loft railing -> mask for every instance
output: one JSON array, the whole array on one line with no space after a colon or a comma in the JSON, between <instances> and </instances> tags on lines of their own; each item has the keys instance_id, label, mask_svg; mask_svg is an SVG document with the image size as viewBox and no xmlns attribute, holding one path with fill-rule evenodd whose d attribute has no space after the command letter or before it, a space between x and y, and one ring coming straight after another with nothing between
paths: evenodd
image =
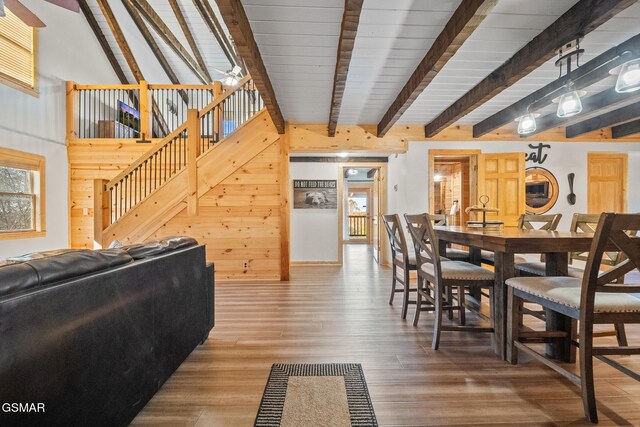
<instances>
[{"instance_id":1,"label":"loft railing","mask_svg":"<svg viewBox=\"0 0 640 427\"><path fill-rule=\"evenodd\" d=\"M261 110L264 104L252 81L248 75L234 88L223 94L200 111L193 109L187 110L187 120L179 126L153 148L109 182L103 182L96 193L105 193L101 196L104 209L109 212L103 216L103 228L115 222L159 188L180 171L191 166L195 167L194 160L226 137Z\"/></svg>"},{"instance_id":2,"label":"loft railing","mask_svg":"<svg viewBox=\"0 0 640 427\"><path fill-rule=\"evenodd\" d=\"M225 138L252 117L265 106L252 80L246 78L241 80L235 90L220 98L220 102L212 104L201 111L200 116L201 140L200 145L203 152L220 140Z\"/></svg>"},{"instance_id":3,"label":"loft railing","mask_svg":"<svg viewBox=\"0 0 640 427\"><path fill-rule=\"evenodd\" d=\"M186 116L189 109L201 110L223 94L224 90L219 81L211 85L154 85L142 80L139 84L123 85L80 85L73 82L67 82L67 139L102 139L106 138L133 139L149 142L149 139L166 137L186 121Z\"/></svg>"}]
</instances>

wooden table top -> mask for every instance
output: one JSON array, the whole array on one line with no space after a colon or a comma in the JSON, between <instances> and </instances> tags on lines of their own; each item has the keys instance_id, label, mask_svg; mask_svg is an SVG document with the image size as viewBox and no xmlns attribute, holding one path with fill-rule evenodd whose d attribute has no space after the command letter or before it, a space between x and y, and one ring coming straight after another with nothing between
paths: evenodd
<instances>
[{"instance_id":1,"label":"wooden table top","mask_svg":"<svg viewBox=\"0 0 640 427\"><path fill-rule=\"evenodd\" d=\"M589 233L562 231L525 230L515 227L506 227L502 229L485 230L481 228L461 226L434 226L438 238L449 242L494 251L509 253L541 253L564 252L580 252L589 250L592 242L593 234Z\"/></svg>"}]
</instances>

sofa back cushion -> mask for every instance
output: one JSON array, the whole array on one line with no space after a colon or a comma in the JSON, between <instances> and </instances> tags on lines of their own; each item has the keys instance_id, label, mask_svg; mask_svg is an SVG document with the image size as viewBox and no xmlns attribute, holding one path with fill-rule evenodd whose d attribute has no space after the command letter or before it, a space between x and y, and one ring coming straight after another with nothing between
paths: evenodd
<instances>
[{"instance_id":1,"label":"sofa back cushion","mask_svg":"<svg viewBox=\"0 0 640 427\"><path fill-rule=\"evenodd\" d=\"M63 249L34 253L8 259L0 262L0 298L9 295L28 289L44 286L68 279L103 270L127 263L132 262L133 258L121 249L94 250L82 249Z\"/></svg>"},{"instance_id":2,"label":"sofa back cushion","mask_svg":"<svg viewBox=\"0 0 640 427\"><path fill-rule=\"evenodd\" d=\"M147 242L138 244L134 244L122 247L134 260L145 259L186 247L198 245L198 241L193 238L184 236L174 236L170 237L167 237L160 240Z\"/></svg>"}]
</instances>

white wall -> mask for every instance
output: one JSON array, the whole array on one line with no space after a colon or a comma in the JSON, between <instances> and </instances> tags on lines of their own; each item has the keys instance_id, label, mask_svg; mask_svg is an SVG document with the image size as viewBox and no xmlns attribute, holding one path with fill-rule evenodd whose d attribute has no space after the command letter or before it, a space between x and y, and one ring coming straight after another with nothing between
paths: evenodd
<instances>
[{"instance_id":1,"label":"white wall","mask_svg":"<svg viewBox=\"0 0 640 427\"><path fill-rule=\"evenodd\" d=\"M290 222L291 262L338 262L339 251L338 232L338 209L333 210L315 209L295 209L291 206ZM338 180L339 174L339 163L293 162L290 165L290 179ZM290 200L293 200L292 186L290 182Z\"/></svg>"},{"instance_id":2,"label":"white wall","mask_svg":"<svg viewBox=\"0 0 640 427\"><path fill-rule=\"evenodd\" d=\"M550 144L551 148L544 151L549 155L542 165L528 161L527 167L539 166L550 170L559 182L559 199L550 212L561 212L563 216L559 229L568 229L574 212L587 212L587 152L629 152L628 201L628 212L640 211L640 143L604 143L558 142ZM410 142L408 152L397 156L391 155L389 161L389 212L398 214L426 212L428 208L428 149L479 149L486 153L523 151L528 153L532 151L528 146L529 142L515 141L513 142ZM567 175L571 172L575 173L574 191L577 197L576 205L568 205L567 196L569 192ZM398 185L398 191L394 191L394 185Z\"/></svg>"},{"instance_id":3,"label":"white wall","mask_svg":"<svg viewBox=\"0 0 640 427\"><path fill-rule=\"evenodd\" d=\"M74 13L40 0L23 0L24 4L41 18L48 26L39 31L39 84L40 94L38 98L0 84L0 146L46 156L46 236L41 238L6 240L0 240L0 259L30 252L64 247L68 247L68 166L65 142L65 80L71 80L81 83L119 83L83 15Z\"/></svg>"}]
</instances>

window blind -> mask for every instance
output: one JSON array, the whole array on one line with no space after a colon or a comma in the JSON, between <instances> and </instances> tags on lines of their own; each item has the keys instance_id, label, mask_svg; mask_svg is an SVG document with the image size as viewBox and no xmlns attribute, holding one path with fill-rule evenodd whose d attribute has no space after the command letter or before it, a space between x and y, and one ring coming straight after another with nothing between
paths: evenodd
<instances>
[{"instance_id":1,"label":"window blind","mask_svg":"<svg viewBox=\"0 0 640 427\"><path fill-rule=\"evenodd\" d=\"M29 88L34 88L35 84L34 43L34 30L23 22L15 15L5 7L6 16L0 18L0 74L4 77L16 82Z\"/></svg>"}]
</instances>

